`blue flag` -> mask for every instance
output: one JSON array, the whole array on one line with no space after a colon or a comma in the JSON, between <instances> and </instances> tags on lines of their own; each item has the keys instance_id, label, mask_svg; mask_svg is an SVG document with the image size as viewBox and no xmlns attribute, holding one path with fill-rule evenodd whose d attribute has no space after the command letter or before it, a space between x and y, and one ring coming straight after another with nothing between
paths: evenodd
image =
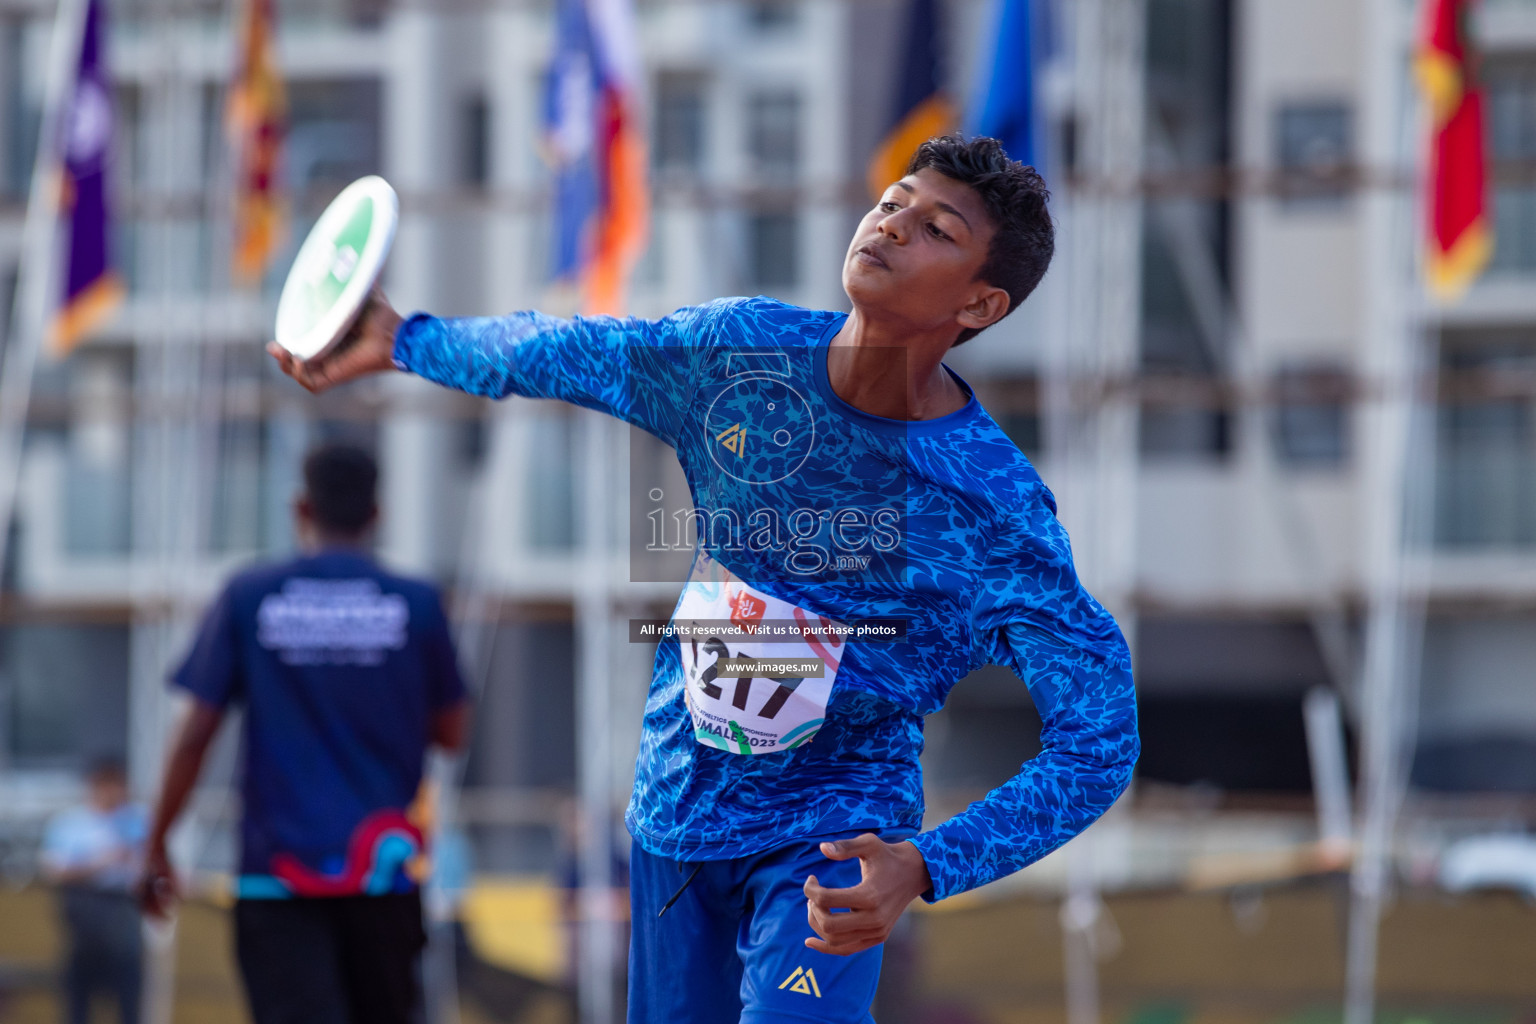
<instances>
[{"instance_id":1,"label":"blue flag","mask_svg":"<svg viewBox=\"0 0 1536 1024\"><path fill-rule=\"evenodd\" d=\"M930 138L952 131L957 127L958 117L954 105L943 89L941 18L937 0L912 0L908 9L906 32L897 66L896 97L886 133L865 170L871 197L878 197L894 182L901 178L916 148Z\"/></svg>"},{"instance_id":2,"label":"blue flag","mask_svg":"<svg viewBox=\"0 0 1536 1024\"><path fill-rule=\"evenodd\" d=\"M578 276L584 261L591 221L601 202L601 185L597 162L598 109L601 86L597 59L584 0L559 0L557 7L557 32L556 49L546 84L545 135L546 151L555 171L555 226L553 276L559 280Z\"/></svg>"},{"instance_id":3,"label":"blue flag","mask_svg":"<svg viewBox=\"0 0 1536 1024\"><path fill-rule=\"evenodd\" d=\"M623 311L626 279L643 245L649 206L645 176L644 144L640 136L639 91L640 69L629 0L557 0L557 40L547 80L544 133L546 154L555 172L555 237L553 278L580 287L585 313L616 315Z\"/></svg>"},{"instance_id":4,"label":"blue flag","mask_svg":"<svg viewBox=\"0 0 1536 1024\"><path fill-rule=\"evenodd\" d=\"M1011 158L1038 168L1046 161L1044 119L1040 106L1037 76L1049 52L1048 0L993 0L988 34L983 38L990 43L990 58L982 61L967 115L969 135L997 138Z\"/></svg>"}]
</instances>

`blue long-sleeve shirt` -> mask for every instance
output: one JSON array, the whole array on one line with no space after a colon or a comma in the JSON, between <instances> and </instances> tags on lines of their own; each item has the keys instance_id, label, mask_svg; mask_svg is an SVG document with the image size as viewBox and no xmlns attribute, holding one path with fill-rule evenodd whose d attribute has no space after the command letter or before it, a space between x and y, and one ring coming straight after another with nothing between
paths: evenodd
<instances>
[{"instance_id":1,"label":"blue long-sleeve shirt","mask_svg":"<svg viewBox=\"0 0 1536 1024\"><path fill-rule=\"evenodd\" d=\"M1090 825L1124 790L1139 751L1128 651L1113 618L1080 586L1052 496L1031 465L975 400L941 419L902 422L869 415L839 399L827 379L826 350L845 316L760 298L721 300L655 320L550 317L535 313L451 320L415 315L396 334L397 366L449 387L480 395L555 398L613 414L675 448L699 512L699 551L673 620L681 632L658 645L627 824L638 843L654 854L692 860L742 856L792 841L856 828L908 836L926 858L936 900L985 884L1036 861ZM957 680L986 663L1006 664L1024 681L1043 720L1042 751L1015 776L947 822L922 832L922 719L940 708ZM803 678L738 678L721 669L730 658L805 658Z\"/></svg>"}]
</instances>

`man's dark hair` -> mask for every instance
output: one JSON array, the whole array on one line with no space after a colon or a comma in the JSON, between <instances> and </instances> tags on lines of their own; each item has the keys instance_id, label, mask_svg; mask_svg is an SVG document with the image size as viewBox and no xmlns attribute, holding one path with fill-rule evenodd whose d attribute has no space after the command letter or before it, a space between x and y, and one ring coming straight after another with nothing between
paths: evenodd
<instances>
[{"instance_id":1,"label":"man's dark hair","mask_svg":"<svg viewBox=\"0 0 1536 1024\"><path fill-rule=\"evenodd\" d=\"M351 444L329 443L313 449L304 459L303 472L307 497L315 523L328 532L349 536L360 535L375 515L378 468L375 458L364 449Z\"/></svg>"},{"instance_id":2,"label":"man's dark hair","mask_svg":"<svg viewBox=\"0 0 1536 1024\"><path fill-rule=\"evenodd\" d=\"M1009 314L1035 289L1048 268L1054 249L1054 229L1047 207L1049 192L1042 177L1034 168L1009 158L996 138L979 137L967 140L955 134L928 139L917 148L905 172L908 176L926 168L967 185L981 198L995 229L985 261L978 274L980 280L1005 290L1009 297ZM957 346L979 333L978 329L966 329L959 334Z\"/></svg>"}]
</instances>

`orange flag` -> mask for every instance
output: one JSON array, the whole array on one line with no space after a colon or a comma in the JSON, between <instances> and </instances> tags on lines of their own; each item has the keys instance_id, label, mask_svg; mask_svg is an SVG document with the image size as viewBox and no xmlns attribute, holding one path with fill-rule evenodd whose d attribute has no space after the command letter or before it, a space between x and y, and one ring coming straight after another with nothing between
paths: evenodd
<instances>
[{"instance_id":1,"label":"orange flag","mask_svg":"<svg viewBox=\"0 0 1536 1024\"><path fill-rule=\"evenodd\" d=\"M1431 112L1428 188L1428 249L1426 269L1430 287L1442 300L1460 296L1486 265L1493 251L1490 204L1487 191L1486 148L1482 85L1477 76L1478 62L1468 28L1474 0L1426 0L1416 62L1419 80Z\"/></svg>"},{"instance_id":2,"label":"orange flag","mask_svg":"<svg viewBox=\"0 0 1536 1024\"><path fill-rule=\"evenodd\" d=\"M940 13L936 0L912 0L907 12L906 33L899 66L896 99L887 132L867 165L866 173L868 189L876 200L894 182L900 180L916 148L927 139L954 130L958 120L957 112L942 88L940 61L941 46Z\"/></svg>"},{"instance_id":3,"label":"orange flag","mask_svg":"<svg viewBox=\"0 0 1536 1024\"><path fill-rule=\"evenodd\" d=\"M246 0L238 54L238 64L226 106L226 125L235 159L235 182L232 273L236 281L248 284L258 282L284 239L287 206L278 179L287 115L285 89L274 51L275 17L272 0Z\"/></svg>"}]
</instances>

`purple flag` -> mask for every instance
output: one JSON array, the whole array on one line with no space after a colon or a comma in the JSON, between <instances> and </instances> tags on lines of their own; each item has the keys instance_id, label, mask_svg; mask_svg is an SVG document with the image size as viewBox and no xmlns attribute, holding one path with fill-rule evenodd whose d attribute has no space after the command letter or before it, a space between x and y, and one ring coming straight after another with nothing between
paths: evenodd
<instances>
[{"instance_id":1,"label":"purple flag","mask_svg":"<svg viewBox=\"0 0 1536 1024\"><path fill-rule=\"evenodd\" d=\"M89 0L82 36L80 58L74 84L62 113L60 210L69 223L63 297L50 336L50 349L57 355L67 355L81 338L100 322L122 298L125 288L111 265L109 250L110 217L106 176L113 145L113 100L104 57L102 0Z\"/></svg>"}]
</instances>

